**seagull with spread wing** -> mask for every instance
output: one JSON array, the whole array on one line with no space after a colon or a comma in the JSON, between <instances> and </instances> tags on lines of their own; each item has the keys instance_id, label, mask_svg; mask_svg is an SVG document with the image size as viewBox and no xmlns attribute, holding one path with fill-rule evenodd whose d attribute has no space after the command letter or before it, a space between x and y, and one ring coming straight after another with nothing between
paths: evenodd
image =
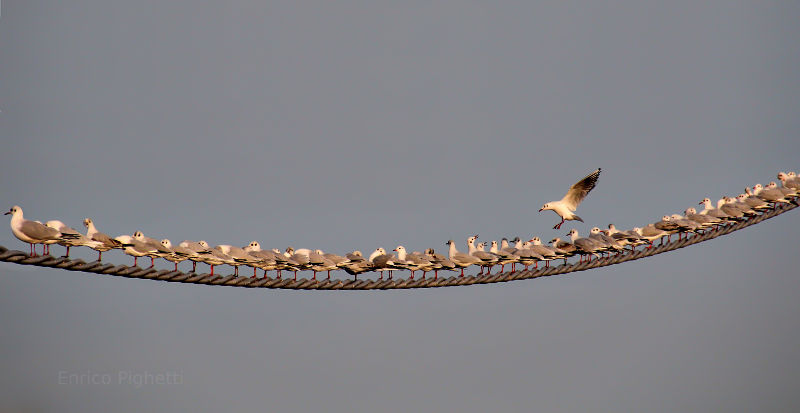
<instances>
[{"instance_id":1,"label":"seagull with spread wing","mask_svg":"<svg viewBox=\"0 0 800 413\"><path fill-rule=\"evenodd\" d=\"M575 220L585 222L577 215L573 213L581 202L595 186L601 171L601 167L594 171L573 185L562 199L558 201L554 201L544 204L539 210L539 212L546 210L552 210L561 217L561 222L553 227L558 230L566 220Z\"/></svg>"}]
</instances>

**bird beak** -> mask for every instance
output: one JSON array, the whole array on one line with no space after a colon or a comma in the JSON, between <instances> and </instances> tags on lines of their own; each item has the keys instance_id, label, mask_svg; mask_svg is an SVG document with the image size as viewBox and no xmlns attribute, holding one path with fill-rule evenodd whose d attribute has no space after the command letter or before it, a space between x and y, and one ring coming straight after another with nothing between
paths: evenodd
<instances>
[{"instance_id":1,"label":"bird beak","mask_svg":"<svg viewBox=\"0 0 800 413\"><path fill-rule=\"evenodd\" d=\"M11 215L12 214L11 211L8 211L3 214L5 215Z\"/></svg>"},{"instance_id":2,"label":"bird beak","mask_svg":"<svg viewBox=\"0 0 800 413\"><path fill-rule=\"evenodd\" d=\"M539 212L543 211L543 208L541 208L538 210Z\"/></svg>"},{"instance_id":3,"label":"bird beak","mask_svg":"<svg viewBox=\"0 0 800 413\"><path fill-rule=\"evenodd\" d=\"M702 201L697 204L699 205L703 205L703 202Z\"/></svg>"}]
</instances>

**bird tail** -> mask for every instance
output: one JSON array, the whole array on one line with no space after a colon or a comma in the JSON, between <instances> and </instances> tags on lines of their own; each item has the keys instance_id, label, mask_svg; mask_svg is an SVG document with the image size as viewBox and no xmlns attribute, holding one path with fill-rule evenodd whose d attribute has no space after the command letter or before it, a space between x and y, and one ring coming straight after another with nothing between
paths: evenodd
<instances>
[{"instance_id":1,"label":"bird tail","mask_svg":"<svg viewBox=\"0 0 800 413\"><path fill-rule=\"evenodd\" d=\"M575 215L573 215L573 220L578 220L576 221L584 222L579 216Z\"/></svg>"}]
</instances>

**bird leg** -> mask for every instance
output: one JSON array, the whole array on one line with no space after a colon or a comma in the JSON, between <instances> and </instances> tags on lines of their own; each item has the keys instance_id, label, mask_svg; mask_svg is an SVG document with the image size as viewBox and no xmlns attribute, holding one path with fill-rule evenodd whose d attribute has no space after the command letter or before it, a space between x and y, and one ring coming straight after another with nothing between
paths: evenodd
<instances>
[{"instance_id":1,"label":"bird leg","mask_svg":"<svg viewBox=\"0 0 800 413\"><path fill-rule=\"evenodd\" d=\"M151 263L150 267L147 268L153 268L154 266L154 257L151 256L150 259L151 257Z\"/></svg>"},{"instance_id":2,"label":"bird leg","mask_svg":"<svg viewBox=\"0 0 800 413\"><path fill-rule=\"evenodd\" d=\"M174 271L178 271L178 264L176 261L174 264Z\"/></svg>"},{"instance_id":3,"label":"bird leg","mask_svg":"<svg viewBox=\"0 0 800 413\"><path fill-rule=\"evenodd\" d=\"M101 261L102 255L102 251L98 251L99 255L98 253L98 260L96 261Z\"/></svg>"},{"instance_id":4,"label":"bird leg","mask_svg":"<svg viewBox=\"0 0 800 413\"><path fill-rule=\"evenodd\" d=\"M210 274L208 275L213 276L214 274L214 265L210 265Z\"/></svg>"},{"instance_id":5,"label":"bird leg","mask_svg":"<svg viewBox=\"0 0 800 413\"><path fill-rule=\"evenodd\" d=\"M316 280L316 276L317 272L316 270L312 270L313 272L312 280Z\"/></svg>"},{"instance_id":6,"label":"bird leg","mask_svg":"<svg viewBox=\"0 0 800 413\"><path fill-rule=\"evenodd\" d=\"M66 253L64 257L69 257L69 254L70 246L66 246Z\"/></svg>"},{"instance_id":7,"label":"bird leg","mask_svg":"<svg viewBox=\"0 0 800 413\"><path fill-rule=\"evenodd\" d=\"M328 270L327 273L327 280L330 280L330 270Z\"/></svg>"},{"instance_id":8,"label":"bird leg","mask_svg":"<svg viewBox=\"0 0 800 413\"><path fill-rule=\"evenodd\" d=\"M461 268L461 272L460 277L464 277L464 268Z\"/></svg>"},{"instance_id":9,"label":"bird leg","mask_svg":"<svg viewBox=\"0 0 800 413\"><path fill-rule=\"evenodd\" d=\"M192 271L193 273L196 272L196 268L197 262L195 261L191 262L193 263L193 267ZM136 261L136 256L135 259Z\"/></svg>"},{"instance_id":10,"label":"bird leg","mask_svg":"<svg viewBox=\"0 0 800 413\"><path fill-rule=\"evenodd\" d=\"M257 268L255 267L253 267L253 271L254 270L252 278L257 278Z\"/></svg>"},{"instance_id":11,"label":"bird leg","mask_svg":"<svg viewBox=\"0 0 800 413\"><path fill-rule=\"evenodd\" d=\"M562 219L560 223L553 227L555 229L560 229L561 227L565 222L564 218L562 216Z\"/></svg>"},{"instance_id":12,"label":"bird leg","mask_svg":"<svg viewBox=\"0 0 800 413\"><path fill-rule=\"evenodd\" d=\"M414 272L415 271L411 270L410 280L414 280Z\"/></svg>"}]
</instances>

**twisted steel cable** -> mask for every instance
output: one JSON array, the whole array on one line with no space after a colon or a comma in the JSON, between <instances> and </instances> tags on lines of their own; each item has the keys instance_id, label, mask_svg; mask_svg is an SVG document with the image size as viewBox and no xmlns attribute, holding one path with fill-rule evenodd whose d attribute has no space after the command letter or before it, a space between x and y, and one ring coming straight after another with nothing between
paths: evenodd
<instances>
[{"instance_id":1,"label":"twisted steel cable","mask_svg":"<svg viewBox=\"0 0 800 413\"><path fill-rule=\"evenodd\" d=\"M305 290L379 290L446 287L496 283L564 274L598 268L644 258L682 248L732 233L797 208L795 204L781 204L775 208L743 221L719 227L701 234L695 234L676 241L668 242L652 248L630 251L617 255L576 263L570 263L531 270L498 273L489 275L455 276L446 278L367 280L328 280L265 278L253 278L245 276L227 275L214 275L167 270L145 269L96 261L88 262L61 257L43 256L31 257L25 252L13 250L0 246L0 261L43 267L59 268L67 270L107 275L182 283L231 286L236 287Z\"/></svg>"}]
</instances>

